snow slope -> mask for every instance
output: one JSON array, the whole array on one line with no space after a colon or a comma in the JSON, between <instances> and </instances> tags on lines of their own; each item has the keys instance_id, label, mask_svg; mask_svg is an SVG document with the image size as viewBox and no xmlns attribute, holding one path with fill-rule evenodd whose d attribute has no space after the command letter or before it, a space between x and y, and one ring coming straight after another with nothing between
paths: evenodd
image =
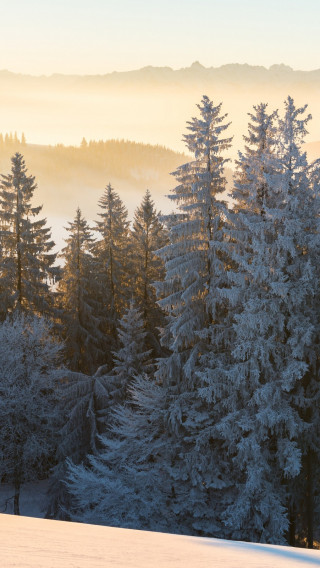
<instances>
[{"instance_id":1,"label":"snow slope","mask_svg":"<svg viewBox=\"0 0 320 568\"><path fill-rule=\"evenodd\" d=\"M1 543L0 564L2 568L16 567L23 568L98 568L102 567L127 568L268 568L298 568L320 566L320 551L219 540L105 527L0 514Z\"/></svg>"}]
</instances>

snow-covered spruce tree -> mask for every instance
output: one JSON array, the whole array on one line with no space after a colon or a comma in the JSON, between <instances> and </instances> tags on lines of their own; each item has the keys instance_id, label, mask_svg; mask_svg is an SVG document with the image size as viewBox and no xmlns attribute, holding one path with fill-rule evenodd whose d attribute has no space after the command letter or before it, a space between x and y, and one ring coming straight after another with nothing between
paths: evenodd
<instances>
[{"instance_id":1,"label":"snow-covered spruce tree","mask_svg":"<svg viewBox=\"0 0 320 568\"><path fill-rule=\"evenodd\" d=\"M57 421L58 417L55 390L57 379L57 368L61 358L61 346L50 335L50 329L46 321L42 318L16 313L0 324L0 477L14 486L14 514L20 514L19 503L21 486L24 482L36 479L44 474L43 469L48 459L52 459L55 447Z\"/></svg>"},{"instance_id":2,"label":"snow-covered spruce tree","mask_svg":"<svg viewBox=\"0 0 320 568\"><path fill-rule=\"evenodd\" d=\"M302 467L300 475L291 488L291 493L294 497L294 505L295 521L292 527L292 534L296 528L296 533L299 538L298 542L302 545L306 540L308 548L312 548L315 541L320 541L320 490L318 481L320 477L320 394L319 383L320 373L319 364L320 342L320 296L319 287L315 289L315 295L310 297L307 307L314 326L314 336L307 355L309 368L301 384L301 391L297 395L298 401L304 405L303 416L309 425L301 441L302 455ZM311 213L315 212L310 228L312 234L310 247L308 253L312 265L315 269L315 284L320 281L320 245L319 241L320 235L320 160L316 160L310 167L309 172L313 194L313 207Z\"/></svg>"},{"instance_id":3,"label":"snow-covered spruce tree","mask_svg":"<svg viewBox=\"0 0 320 568\"><path fill-rule=\"evenodd\" d=\"M232 462L232 444L219 425L224 423L225 418L232 410L239 397L237 390L232 391L235 399L231 402L228 373L231 362L231 354L234 344L234 316L242 307L242 296L247 280L246 272L241 273L235 260L239 254L242 259L251 243L245 224L241 224L243 210L247 216L251 213L261 220L264 214L263 210L267 189L264 173L270 169L269 161L274 143L273 139L274 131L273 122L277 113L267 114L267 105L262 104L254 108L254 114L250 114L251 121L248 136L244 137L247 144L244 154L239 154L238 168L232 196L235 201L233 210L226 210L226 219L223 230L225 236L217 246L218 250L225 255L227 271L216 292L208 300L219 298L220 305L224 307L223 316L213 321L205 333L210 339L210 346L200 357L196 374L196 381L200 384L196 394L206 402L214 419L209 425L210 439L204 428L203 443L208 443L214 447L216 463L211 466L219 471L220 489L217 482L216 488L209 486L208 491L212 493L212 499L215 503L216 520L221 528L225 510L233 503L235 487L239 477L236 463ZM221 534L226 537L232 537L232 529L225 527Z\"/></svg>"},{"instance_id":4,"label":"snow-covered spruce tree","mask_svg":"<svg viewBox=\"0 0 320 568\"><path fill-rule=\"evenodd\" d=\"M142 312L147 334L147 343L158 357L161 353L159 343L158 328L164 324L163 318L163 314L156 302L157 299L153 283L164 279L164 263L154 252L166 245L168 241L168 236L156 210L149 191L147 190L140 206L136 209L131 234L131 257L132 293L139 308Z\"/></svg>"},{"instance_id":5,"label":"snow-covered spruce tree","mask_svg":"<svg viewBox=\"0 0 320 568\"><path fill-rule=\"evenodd\" d=\"M220 490L227 490L228 483L224 451L219 440L215 440L214 425L217 418L214 413L214 403L201 396L201 390L206 384L200 373L202 366L201 358L207 353L215 353L216 367L223 366L228 348L228 312L226 300L219 293L226 281L227 258L222 249L224 220L226 213L226 206L219 198L226 187L224 168L227 160L222 155L229 147L232 139L223 137L228 126L221 112L221 104L215 106L205 95L198 106L201 118L194 118L188 124L189 133L185 137L188 149L195 154L195 160L182 166L174 173L179 183L171 197L178 204L178 213L168 216L166 221L170 231L170 244L161 249L158 254L165 260L166 276L164 282L157 285L160 306L168 313L168 323L163 333L162 342L171 352L169 356L160 360L156 379L162 385L166 407L163 419L165 426L162 441L168 479L170 509L183 532L223 536L219 506Z\"/></svg>"},{"instance_id":6,"label":"snow-covered spruce tree","mask_svg":"<svg viewBox=\"0 0 320 568\"><path fill-rule=\"evenodd\" d=\"M295 394L302 417L307 422L308 426L304 431L299 443L302 453L302 465L299 476L291 480L289 489L291 497L290 541L300 546L314 547L314 542L320 540L320 490L318 481L320 474L320 417L319 413L320 403L319 376L320 328L320 298L319 294L320 264L319 254L320 246L320 160L316 160L309 168L309 174L313 196L311 205L310 231L312 235L310 239L308 255L314 271L315 293L309 297L304 310L309 313L314 327L313 337L309 347L306 351L306 357L309 367L303 379L299 384Z\"/></svg>"},{"instance_id":7,"label":"snow-covered spruce tree","mask_svg":"<svg viewBox=\"0 0 320 568\"><path fill-rule=\"evenodd\" d=\"M141 312L138 310L132 300L129 307L125 312L119 323L118 334L120 347L113 355L113 367L112 372L109 377L109 387L112 404L126 404L130 400L129 390L135 378L150 371L151 367L150 357L151 351L146 349L146 333Z\"/></svg>"},{"instance_id":8,"label":"snow-covered spruce tree","mask_svg":"<svg viewBox=\"0 0 320 568\"><path fill-rule=\"evenodd\" d=\"M277 543L284 542L289 528L290 507L288 486L301 470L301 448L299 443L306 426L296 395L308 370L307 354L312 343L314 330L310 313L304 309L314 294L314 271L308 254L311 242L310 224L314 215L314 202L310 186L306 157L301 148L309 117L302 117L306 107L297 110L290 96L286 101L285 117L279 124L276 148L272 142L274 134L269 122L273 117L264 113L262 104L256 107L255 124L257 137L249 139L250 151L240 157L235 196L242 196L235 207L238 214L229 216L229 250L236 268L228 272L230 285L226 295L242 302L234 317L233 361L225 374L229 391L224 390L225 416L217 426L229 447L230 455L238 478L234 500L226 510L224 520L231 531L230 536L246 540ZM254 128L252 121L248 133ZM269 123L266 132L263 125Z\"/></svg>"},{"instance_id":9,"label":"snow-covered spruce tree","mask_svg":"<svg viewBox=\"0 0 320 568\"><path fill-rule=\"evenodd\" d=\"M95 371L101 358L99 347L102 342L102 334L99 329L99 321L95 314L95 288L96 288L94 259L90 251L94 240L90 229L79 208L78 207L74 220L67 229L69 235L66 241L66 246L62 251L62 257L65 261L62 271L62 275L58 288L61 306L63 331L66 355L68 366L71 370L90 374Z\"/></svg>"},{"instance_id":10,"label":"snow-covered spruce tree","mask_svg":"<svg viewBox=\"0 0 320 568\"><path fill-rule=\"evenodd\" d=\"M145 334L141 314L132 303L120 322L118 331L121 347L114 355L114 367L111 375L105 377L109 394L109 399L105 418L108 429L99 440L104 448L97 454L87 456L86 465L78 465L76 460L69 461L68 488L70 495L68 513L73 520L134 528L158 530L178 530L172 518L164 513L168 491L163 489L163 482L167 479L162 474L162 463L156 463L159 433L164 431L164 423L161 418L164 405L163 390L144 373L149 369L148 359L150 352L145 351Z\"/></svg>"},{"instance_id":11,"label":"snow-covered spruce tree","mask_svg":"<svg viewBox=\"0 0 320 568\"><path fill-rule=\"evenodd\" d=\"M102 437L104 449L98 456L88 456L89 467L83 465L77 466L69 461L68 488L71 497L69 511L71 520L104 525L167 532L183 532L183 528L177 523L176 516L169 507L172 491L169 478L166 474L166 464L168 460L164 459L166 450L164 439L165 421L164 423L165 399L163 395L163 388L146 377L141 376L135 379L130 390L131 405L119 407L115 415L115 421L108 434Z\"/></svg>"},{"instance_id":12,"label":"snow-covered spruce tree","mask_svg":"<svg viewBox=\"0 0 320 568\"><path fill-rule=\"evenodd\" d=\"M272 158L275 148L277 137L277 132L276 121L278 116L278 112L274 111L269 114L267 110L268 105L263 102L258 105L253 107L254 113L248 113L250 120L248 127L248 135L243 137L246 143L245 148L245 152L239 152L239 158L236 164L237 168L234 179L234 186L231 195L235 202L234 207L230 214L231 217L235 211L236 215L244 211L246 215L250 212L264 215L264 203L268 198L267 191L268 185L266 179L269 170L273 171ZM241 216L237 218L240 220Z\"/></svg>"},{"instance_id":13,"label":"snow-covered spruce tree","mask_svg":"<svg viewBox=\"0 0 320 568\"><path fill-rule=\"evenodd\" d=\"M70 504L65 485L67 459L76 464L86 461L88 455L96 455L102 447L98 437L105 431L106 415L106 409L110 406L109 381L105 373L105 366L101 366L93 375L87 375L83 373L65 370L56 392L59 397L60 414L61 418L58 439L59 443L56 454L56 463L51 480L49 491L50 499L46 517L64 519L68 518L68 510Z\"/></svg>"},{"instance_id":14,"label":"snow-covered spruce tree","mask_svg":"<svg viewBox=\"0 0 320 568\"><path fill-rule=\"evenodd\" d=\"M309 548L313 548L315 521L315 517L319 519L319 488L317 483L320 463L319 426L319 346L320 342L319 309L319 281L320 209L319 160L309 166L306 159L306 154L301 151L300 147L306 132L307 119L301 120L301 116L307 107L296 108L290 96L285 103L286 112L284 117L280 122L282 133L280 150L284 169L284 181L287 191L294 201L292 207L296 214L300 224L297 228L297 233L301 232L300 239L296 238L297 243L297 254L300 258L300 265L309 268L308 289L297 308L295 318L287 332L291 344L292 329L297 324L299 334L304 333L303 341L297 338L300 356L308 367L301 380L297 382L292 392L294 404L306 426L303 430L298 443L302 454L300 475L288 484L290 515L290 525L289 540L291 544L305 540ZM305 187L305 192L298 200L295 193L300 186ZM295 264L289 256L289 264ZM290 275L295 269L290 267ZM301 267L300 275L304 276Z\"/></svg>"},{"instance_id":15,"label":"snow-covered spruce tree","mask_svg":"<svg viewBox=\"0 0 320 568\"><path fill-rule=\"evenodd\" d=\"M0 244L1 248L0 267L0 292L2 317L17 307L42 314L49 314L53 307L53 294L49 286L57 274L58 269L53 267L56 255L51 252L54 245L50 235L50 229L46 227L46 219L36 219L43 206L33 207L31 201L36 188L35 177L27 175L27 170L23 157L20 153L16 153L11 159L12 164L11 173L2 177L0 185Z\"/></svg>"},{"instance_id":16,"label":"snow-covered spruce tree","mask_svg":"<svg viewBox=\"0 0 320 568\"><path fill-rule=\"evenodd\" d=\"M98 306L98 314L101 319L100 330L106 335L105 354L105 363L111 364L112 352L116 347L117 341L117 335L116 331L118 319L122 316L125 307L129 300L129 273L127 264L128 260L129 240L129 222L127 218L127 212L119 196L109 183L99 203L101 220L97 222L97 230L101 236L93 248L94 255L97 263L97 280L99 284L96 297Z\"/></svg>"}]
</instances>

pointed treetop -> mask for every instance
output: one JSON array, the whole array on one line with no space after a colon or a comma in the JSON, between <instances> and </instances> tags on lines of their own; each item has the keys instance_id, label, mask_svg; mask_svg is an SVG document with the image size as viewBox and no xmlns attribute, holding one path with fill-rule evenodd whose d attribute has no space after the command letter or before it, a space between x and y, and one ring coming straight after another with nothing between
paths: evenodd
<instances>
[{"instance_id":1,"label":"pointed treetop","mask_svg":"<svg viewBox=\"0 0 320 568\"><path fill-rule=\"evenodd\" d=\"M212 152L218 153L229 148L233 137L222 139L220 134L227 129L231 123L223 123L228 114L221 115L222 102L215 107L213 102L204 94L201 101L197 106L200 111L201 119L194 117L187 123L187 127L191 134L184 135L183 139L187 146L188 150L195 154L195 158L208 156Z\"/></svg>"}]
</instances>

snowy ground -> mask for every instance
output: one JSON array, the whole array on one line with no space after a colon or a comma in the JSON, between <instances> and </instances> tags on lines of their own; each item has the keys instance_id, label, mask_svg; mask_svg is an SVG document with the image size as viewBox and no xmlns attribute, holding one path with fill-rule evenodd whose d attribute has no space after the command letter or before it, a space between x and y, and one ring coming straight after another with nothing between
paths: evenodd
<instances>
[{"instance_id":1,"label":"snowy ground","mask_svg":"<svg viewBox=\"0 0 320 568\"><path fill-rule=\"evenodd\" d=\"M297 549L267 545L261 545L212 539L190 537L72 523L0 514L1 547L0 556L0 564L2 568L18 567L23 568L104 568L108 567L121 568L269 568L298 568L320 566L320 551Z\"/></svg>"}]
</instances>

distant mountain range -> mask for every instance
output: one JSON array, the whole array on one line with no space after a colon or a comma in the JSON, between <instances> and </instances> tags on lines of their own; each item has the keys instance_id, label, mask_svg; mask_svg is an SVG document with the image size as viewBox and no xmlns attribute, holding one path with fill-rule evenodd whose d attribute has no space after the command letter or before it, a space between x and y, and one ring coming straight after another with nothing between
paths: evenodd
<instances>
[{"instance_id":1,"label":"distant mountain range","mask_svg":"<svg viewBox=\"0 0 320 568\"><path fill-rule=\"evenodd\" d=\"M161 85L188 86L194 87L194 82L199 81L203 84L221 83L246 84L254 85L263 84L278 86L283 85L320 84L320 69L308 71L296 70L285 64L275 64L268 68L261 66L253 66L246 64L228 64L218 67L205 67L197 61L188 67L175 70L170 67L157 67L149 66L136 70L120 72L115 72L99 75L67 75L63 74L41 75L36 76L14 73L7 70L0 70L0 82L3 84L7 83L16 84L20 81L28 82L31 86L48 85L57 85L67 87L84 87L109 85L118 87L123 85L127 85L139 87L141 84L157 86Z\"/></svg>"}]
</instances>

